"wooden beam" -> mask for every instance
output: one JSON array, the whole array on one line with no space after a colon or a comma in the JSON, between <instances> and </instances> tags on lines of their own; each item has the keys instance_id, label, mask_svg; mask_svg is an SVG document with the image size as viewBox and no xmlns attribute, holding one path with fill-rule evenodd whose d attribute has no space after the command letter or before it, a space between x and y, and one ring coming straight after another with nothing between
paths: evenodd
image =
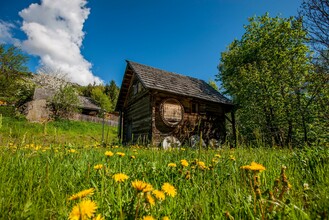
<instances>
[{"instance_id":1,"label":"wooden beam","mask_svg":"<svg viewBox=\"0 0 329 220\"><path fill-rule=\"evenodd\" d=\"M233 146L234 148L237 147L237 138L236 133L235 118L235 109L233 108L231 112L232 123L232 127L234 142L234 146Z\"/></svg>"}]
</instances>

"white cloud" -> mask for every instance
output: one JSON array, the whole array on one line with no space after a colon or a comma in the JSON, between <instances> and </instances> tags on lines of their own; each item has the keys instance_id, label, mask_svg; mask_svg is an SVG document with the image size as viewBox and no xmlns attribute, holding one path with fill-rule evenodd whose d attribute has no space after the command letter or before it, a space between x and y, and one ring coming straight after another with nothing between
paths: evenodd
<instances>
[{"instance_id":1,"label":"white cloud","mask_svg":"<svg viewBox=\"0 0 329 220\"><path fill-rule=\"evenodd\" d=\"M40 65L52 69L58 69L68 74L68 78L72 81L86 86L89 83L102 83L102 80L98 77L94 76L91 71L92 64L83 57L80 50L85 33L83 31L83 26L85 21L90 13L90 9L86 7L87 0L42 0L40 4L32 4L27 8L18 13L23 19L23 23L21 29L27 34L27 40L22 42L22 49L29 53L40 57Z\"/></svg>"},{"instance_id":2,"label":"white cloud","mask_svg":"<svg viewBox=\"0 0 329 220\"><path fill-rule=\"evenodd\" d=\"M19 44L19 40L15 39L12 34L12 29L16 28L14 24L0 20L0 44L13 44L17 45Z\"/></svg>"}]
</instances>

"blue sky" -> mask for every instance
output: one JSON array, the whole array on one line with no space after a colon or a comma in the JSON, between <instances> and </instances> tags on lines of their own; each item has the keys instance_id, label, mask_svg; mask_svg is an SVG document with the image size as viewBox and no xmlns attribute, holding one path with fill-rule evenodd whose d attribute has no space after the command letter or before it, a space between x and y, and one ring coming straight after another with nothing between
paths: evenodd
<instances>
[{"instance_id":1,"label":"blue sky","mask_svg":"<svg viewBox=\"0 0 329 220\"><path fill-rule=\"evenodd\" d=\"M215 78L221 52L225 51L227 46L235 39L240 39L244 32L243 25L248 24L248 17L262 15L269 11L270 16L280 16L284 17L295 16L302 0L192 0L188 1L172 0L91 0L83 7L91 12L81 21L83 34L77 30L73 32L78 36L84 36L81 44L75 42L82 56L79 61L71 61L75 63L84 62L83 65L94 75L100 78L106 83L113 79L120 86L126 64L126 59L170 71L202 79L208 81ZM33 18L33 11L26 11L23 19L18 13L24 9L29 7L31 3L40 3L40 1L26 0L0 0L0 19L3 24L11 24L9 29L11 37L17 41L6 40L10 43L27 40L27 36L21 29L23 20L30 21L38 18ZM31 47L31 42L23 43L23 49L29 54L40 54L31 56L29 67L31 71L35 71L40 62L48 63L46 58L52 55L51 49L56 48L56 40L43 45L49 45L49 50L35 46ZM63 9L69 12L70 8L63 4ZM45 25L52 25L51 21L44 21ZM65 69L64 57L60 64ZM78 73L73 76L79 79ZM65 46L61 50L66 52ZM47 12L42 15L47 17ZM43 0L47 2L54 0ZM64 12L64 22L66 21ZM42 52L37 51L39 48Z\"/></svg>"}]
</instances>

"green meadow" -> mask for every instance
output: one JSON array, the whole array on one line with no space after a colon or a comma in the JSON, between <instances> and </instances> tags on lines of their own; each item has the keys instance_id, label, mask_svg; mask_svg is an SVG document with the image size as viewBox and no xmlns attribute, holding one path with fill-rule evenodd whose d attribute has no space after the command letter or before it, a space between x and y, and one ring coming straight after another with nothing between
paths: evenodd
<instances>
[{"instance_id":1,"label":"green meadow","mask_svg":"<svg viewBox=\"0 0 329 220\"><path fill-rule=\"evenodd\" d=\"M65 121L42 124L32 124L20 119L5 116L1 118L0 177L0 219L318 219L327 219L329 207L328 187L329 183L329 150L327 145L295 150L267 148L260 146L231 149L225 146L220 149L191 149L187 147L165 151L157 148L137 145L121 146L117 144L115 128L105 126L105 134L106 146L99 144L102 137L102 126L98 124Z\"/></svg>"}]
</instances>

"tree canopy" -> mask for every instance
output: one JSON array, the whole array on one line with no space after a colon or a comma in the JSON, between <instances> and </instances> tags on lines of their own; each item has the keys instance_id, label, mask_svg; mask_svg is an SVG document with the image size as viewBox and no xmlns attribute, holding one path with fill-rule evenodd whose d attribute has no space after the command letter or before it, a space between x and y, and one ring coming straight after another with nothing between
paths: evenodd
<instances>
[{"instance_id":1,"label":"tree canopy","mask_svg":"<svg viewBox=\"0 0 329 220\"><path fill-rule=\"evenodd\" d=\"M34 89L34 85L29 79L32 75L28 70L26 66L27 60L28 62L28 57L24 55L20 49L14 46L6 46L0 43L0 100L3 100L9 103L19 105L23 103L32 96Z\"/></svg>"},{"instance_id":2,"label":"tree canopy","mask_svg":"<svg viewBox=\"0 0 329 220\"><path fill-rule=\"evenodd\" d=\"M310 55L310 50L307 45L307 33L303 27L302 20L291 17L290 18L270 17L267 13L263 16L249 18L249 24L244 26L245 33L240 40L235 40L231 43L226 51L222 53L219 66L219 73L216 78L221 81L226 93L232 97L238 109L237 114L238 129L240 132L240 138L249 141L259 139L270 145L278 145L283 146L295 144L301 144L310 140L311 133L314 120L312 116L312 105L316 100L312 92L312 87L314 84L312 80L314 73Z\"/></svg>"}]
</instances>

